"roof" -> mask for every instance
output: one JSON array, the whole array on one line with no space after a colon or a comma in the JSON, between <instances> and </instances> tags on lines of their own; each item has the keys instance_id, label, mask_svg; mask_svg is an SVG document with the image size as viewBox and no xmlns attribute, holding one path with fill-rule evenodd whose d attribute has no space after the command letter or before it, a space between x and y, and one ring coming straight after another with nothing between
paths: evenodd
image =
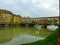
<instances>
[{"instance_id":1,"label":"roof","mask_svg":"<svg viewBox=\"0 0 60 45\"><path fill-rule=\"evenodd\" d=\"M53 16L51 17L37 17L40 18L60 18L60 16Z\"/></svg>"},{"instance_id":2,"label":"roof","mask_svg":"<svg viewBox=\"0 0 60 45\"><path fill-rule=\"evenodd\" d=\"M7 10L0 9L0 13L5 13L14 14L10 11L7 11Z\"/></svg>"}]
</instances>

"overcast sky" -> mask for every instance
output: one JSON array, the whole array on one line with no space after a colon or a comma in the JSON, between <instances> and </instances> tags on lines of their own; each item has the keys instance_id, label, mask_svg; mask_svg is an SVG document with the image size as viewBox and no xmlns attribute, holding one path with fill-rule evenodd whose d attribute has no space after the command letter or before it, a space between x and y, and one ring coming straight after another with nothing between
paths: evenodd
<instances>
[{"instance_id":1,"label":"overcast sky","mask_svg":"<svg viewBox=\"0 0 60 45\"><path fill-rule=\"evenodd\" d=\"M55 16L59 16L59 0L0 0L0 9L5 9L11 11L15 14L16 14L20 15L24 17L24 16L29 17L44 17Z\"/></svg>"}]
</instances>

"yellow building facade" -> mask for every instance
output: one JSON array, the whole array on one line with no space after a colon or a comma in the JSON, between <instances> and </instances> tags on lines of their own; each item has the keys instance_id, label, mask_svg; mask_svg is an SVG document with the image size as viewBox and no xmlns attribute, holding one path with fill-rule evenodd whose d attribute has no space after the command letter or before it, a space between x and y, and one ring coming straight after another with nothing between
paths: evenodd
<instances>
[{"instance_id":1,"label":"yellow building facade","mask_svg":"<svg viewBox=\"0 0 60 45\"><path fill-rule=\"evenodd\" d=\"M22 20L22 18L16 15L14 15L13 23L16 24L21 24Z\"/></svg>"},{"instance_id":2,"label":"yellow building facade","mask_svg":"<svg viewBox=\"0 0 60 45\"><path fill-rule=\"evenodd\" d=\"M0 24L8 24L12 23L12 18L13 14L11 12L4 10L0 10Z\"/></svg>"}]
</instances>

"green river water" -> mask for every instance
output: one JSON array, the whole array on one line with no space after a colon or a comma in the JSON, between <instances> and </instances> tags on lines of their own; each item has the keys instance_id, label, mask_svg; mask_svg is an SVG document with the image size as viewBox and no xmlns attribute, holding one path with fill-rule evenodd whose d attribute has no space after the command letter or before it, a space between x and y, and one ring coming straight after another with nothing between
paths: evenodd
<instances>
[{"instance_id":1,"label":"green river water","mask_svg":"<svg viewBox=\"0 0 60 45\"><path fill-rule=\"evenodd\" d=\"M34 42L39 40L43 40L44 39L53 33L55 31L52 31L48 29L43 28L43 29L39 27L24 27L18 26L20 27L0 27L0 45L18 45L26 43Z\"/></svg>"}]
</instances>

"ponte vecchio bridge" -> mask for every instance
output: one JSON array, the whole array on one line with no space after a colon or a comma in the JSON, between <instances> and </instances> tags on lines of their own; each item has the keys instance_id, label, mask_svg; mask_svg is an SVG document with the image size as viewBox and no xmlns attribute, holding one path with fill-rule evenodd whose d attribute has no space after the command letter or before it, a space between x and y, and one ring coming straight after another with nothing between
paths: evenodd
<instances>
[{"instance_id":1,"label":"ponte vecchio bridge","mask_svg":"<svg viewBox=\"0 0 60 45\"><path fill-rule=\"evenodd\" d=\"M56 17L46 17L34 18L23 18L24 21L26 21L26 23L31 23L29 22L33 21L37 24L45 26L48 25L55 25L60 26L60 22L59 24L60 20L60 17L58 16L54 16Z\"/></svg>"}]
</instances>

